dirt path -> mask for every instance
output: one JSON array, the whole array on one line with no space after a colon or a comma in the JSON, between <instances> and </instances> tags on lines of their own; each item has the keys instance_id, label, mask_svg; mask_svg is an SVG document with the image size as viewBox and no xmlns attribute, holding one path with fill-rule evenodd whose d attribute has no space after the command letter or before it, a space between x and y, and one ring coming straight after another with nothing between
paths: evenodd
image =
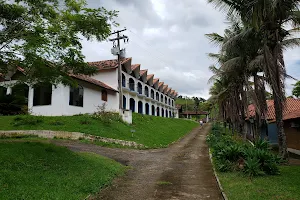
<instances>
[{"instance_id":1,"label":"dirt path","mask_svg":"<svg viewBox=\"0 0 300 200\"><path fill-rule=\"evenodd\" d=\"M126 175L115 180L111 186L103 190L96 196L92 199L111 200L163 200L167 199L178 200L207 199L212 199L217 200L222 198L215 179L213 173L211 164L209 160L208 152L208 148L205 142L205 137L211 126L207 124L201 129L200 127L195 129L180 141L174 144L170 147L166 149L148 150L139 150L117 149L106 148L93 145L89 145L71 141L56 141L55 144L66 146L75 151L84 151L93 152L113 159L131 167Z\"/></svg>"}]
</instances>

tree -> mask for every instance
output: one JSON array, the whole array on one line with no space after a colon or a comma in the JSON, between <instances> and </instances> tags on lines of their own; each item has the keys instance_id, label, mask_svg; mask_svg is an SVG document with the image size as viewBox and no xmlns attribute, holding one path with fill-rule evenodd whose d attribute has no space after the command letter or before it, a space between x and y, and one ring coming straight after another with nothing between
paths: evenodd
<instances>
[{"instance_id":1,"label":"tree","mask_svg":"<svg viewBox=\"0 0 300 200\"><path fill-rule=\"evenodd\" d=\"M300 81L298 81L295 85L294 83L294 87L292 93L292 94L298 98L300 97Z\"/></svg>"},{"instance_id":2,"label":"tree","mask_svg":"<svg viewBox=\"0 0 300 200\"><path fill-rule=\"evenodd\" d=\"M28 0L18 0L12 1L0 0L0 19L1 23L0 30L0 73L7 75L13 74L17 69L18 66L24 69L24 77L20 80L28 83L47 82L55 84L59 82L66 84L73 84L72 79L67 75L71 74L84 74L89 75L96 72L96 68L88 65L85 61L82 52L82 46L80 42L83 37L89 40L96 39L94 40L101 41L107 38L110 34L112 25L117 25L113 20L117 15L117 11L109 11L102 7L95 9L87 8L85 0L40 0L36 1Z\"/></svg>"},{"instance_id":3,"label":"tree","mask_svg":"<svg viewBox=\"0 0 300 200\"><path fill-rule=\"evenodd\" d=\"M285 48L297 46L300 44L300 40L297 38L292 38L290 32L284 28L287 23L291 24L295 27L291 31L299 30L298 26L300 22L299 0L248 0L246 4L244 0L208 0L208 2L213 3L224 11L227 12L228 16L236 16L240 18L246 26L255 31L257 36L259 36L261 44L261 49L262 55L259 55L260 62L264 62L263 70L266 80L271 86L273 94L276 117L276 122L278 133L279 152L283 158L288 158L288 155L286 142L286 138L283 127L283 116L282 116L285 99L284 80L286 76L283 55L283 51Z\"/></svg>"}]
</instances>

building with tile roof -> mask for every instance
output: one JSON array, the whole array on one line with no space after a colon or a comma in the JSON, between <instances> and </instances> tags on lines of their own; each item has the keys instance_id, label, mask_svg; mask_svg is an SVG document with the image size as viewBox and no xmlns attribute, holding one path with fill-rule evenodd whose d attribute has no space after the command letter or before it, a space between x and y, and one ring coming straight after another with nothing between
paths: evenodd
<instances>
[{"instance_id":1,"label":"building with tile roof","mask_svg":"<svg viewBox=\"0 0 300 200\"><path fill-rule=\"evenodd\" d=\"M107 111L119 112L119 99L118 76L118 64L116 59L93 62L88 62L88 64L97 68L98 72L91 76L76 74L69 74L73 79L77 81L79 88L74 88L60 84L54 87L50 85L46 87L39 88L30 86L26 86L28 89L28 108L33 114L50 116L71 115L82 113L92 113L98 110L96 109L105 103ZM165 117L174 117L178 116L174 98L177 96L177 93L162 82L159 82L159 78L154 78L154 74L148 74L148 69L141 69L141 64L132 64L132 58L125 58L121 60L122 82L122 109L143 114ZM10 77L6 77L0 76L0 86L5 88L5 93L10 94L18 80L16 74L21 75L25 73L23 69L18 68L17 72Z\"/></svg>"},{"instance_id":2,"label":"building with tile roof","mask_svg":"<svg viewBox=\"0 0 300 200\"><path fill-rule=\"evenodd\" d=\"M284 130L286 134L287 142L288 147L289 151L300 151L300 99L287 98L285 103L283 112ZM274 100L267 100L267 111L266 116L267 124L261 128L261 135L263 138L267 137L272 144L278 144L277 128L276 123L276 117L274 105ZM248 106L248 117L247 119L255 117L255 106L252 104ZM253 129L249 119L248 121L247 126L248 134L253 135Z\"/></svg>"}]
</instances>

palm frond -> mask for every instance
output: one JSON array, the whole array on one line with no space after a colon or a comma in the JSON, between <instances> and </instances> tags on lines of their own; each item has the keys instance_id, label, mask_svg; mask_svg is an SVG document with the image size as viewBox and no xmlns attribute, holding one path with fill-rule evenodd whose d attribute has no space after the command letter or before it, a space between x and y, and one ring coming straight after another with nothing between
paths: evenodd
<instances>
[{"instance_id":1,"label":"palm frond","mask_svg":"<svg viewBox=\"0 0 300 200\"><path fill-rule=\"evenodd\" d=\"M213 43L218 46L222 45L223 41L224 41L224 37L216 33L213 33L209 34L205 34L205 36L209 39L211 43Z\"/></svg>"}]
</instances>

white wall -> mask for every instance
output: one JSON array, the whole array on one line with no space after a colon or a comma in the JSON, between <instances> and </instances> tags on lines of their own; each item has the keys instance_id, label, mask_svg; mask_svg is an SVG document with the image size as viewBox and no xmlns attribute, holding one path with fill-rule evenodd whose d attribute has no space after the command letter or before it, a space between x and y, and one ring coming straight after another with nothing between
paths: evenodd
<instances>
[{"instance_id":1,"label":"white wall","mask_svg":"<svg viewBox=\"0 0 300 200\"><path fill-rule=\"evenodd\" d=\"M117 67L116 69L102 70L100 71L96 74L91 76L91 78L95 79L102 82L115 89L116 90L118 90L118 72Z\"/></svg>"},{"instance_id":2,"label":"white wall","mask_svg":"<svg viewBox=\"0 0 300 200\"><path fill-rule=\"evenodd\" d=\"M71 115L88 113L92 113L96 111L98 107L105 103L105 102L101 100L102 92L102 88L83 82L78 82L84 88L83 103L83 107L73 106L69 105L69 99L70 87L68 86L58 85L57 88L52 87L52 100L51 105L39 106L33 106L33 90L34 89L30 88L29 93L28 106L30 110L33 115L55 116L66 115ZM118 112L118 101L117 97L118 95L114 92L108 91L108 100L106 104L106 110L116 112Z\"/></svg>"}]
</instances>

